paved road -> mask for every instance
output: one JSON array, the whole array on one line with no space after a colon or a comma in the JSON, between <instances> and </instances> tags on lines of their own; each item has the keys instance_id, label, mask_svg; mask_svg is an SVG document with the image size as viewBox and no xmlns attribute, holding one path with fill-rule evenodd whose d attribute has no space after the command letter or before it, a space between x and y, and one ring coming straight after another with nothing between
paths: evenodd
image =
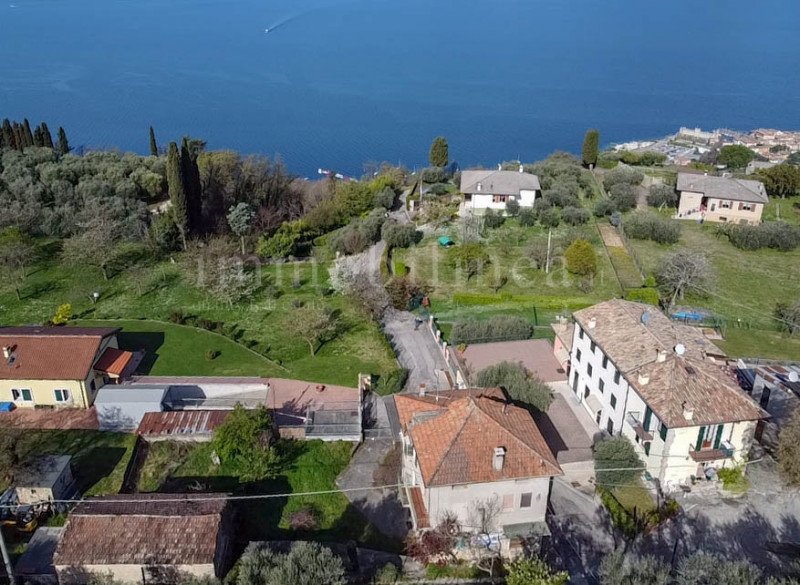
<instances>
[{"instance_id":1,"label":"paved road","mask_svg":"<svg viewBox=\"0 0 800 585\"><path fill-rule=\"evenodd\" d=\"M406 385L406 391L417 391L422 383L426 384L428 388L436 389L436 370L446 369L447 367L442 354L425 323L418 326L415 322L415 316L409 312L390 309L384 317L383 327L394 348L400 365L409 371L409 375Z\"/></svg>"}]
</instances>

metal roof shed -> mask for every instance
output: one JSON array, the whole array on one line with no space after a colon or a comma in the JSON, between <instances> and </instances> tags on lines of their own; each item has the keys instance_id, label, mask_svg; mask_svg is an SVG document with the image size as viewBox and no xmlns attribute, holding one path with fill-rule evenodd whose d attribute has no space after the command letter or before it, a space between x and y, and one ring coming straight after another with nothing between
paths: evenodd
<instances>
[{"instance_id":1,"label":"metal roof shed","mask_svg":"<svg viewBox=\"0 0 800 585\"><path fill-rule=\"evenodd\" d=\"M99 390L95 402L100 430L121 431L133 431L138 427L146 412L162 412L164 408L163 403L168 400L170 385L106 385Z\"/></svg>"}]
</instances>

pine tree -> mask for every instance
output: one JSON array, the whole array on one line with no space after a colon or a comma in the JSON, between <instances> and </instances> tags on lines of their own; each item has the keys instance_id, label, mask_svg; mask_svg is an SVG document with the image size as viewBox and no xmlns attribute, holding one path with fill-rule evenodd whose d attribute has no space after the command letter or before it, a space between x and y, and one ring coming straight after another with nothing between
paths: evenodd
<instances>
[{"instance_id":1,"label":"pine tree","mask_svg":"<svg viewBox=\"0 0 800 585\"><path fill-rule=\"evenodd\" d=\"M24 139L24 146L27 147L34 146L34 140L32 131L29 122L27 118L23 119Z\"/></svg>"},{"instance_id":2,"label":"pine tree","mask_svg":"<svg viewBox=\"0 0 800 585\"><path fill-rule=\"evenodd\" d=\"M22 127L19 123L15 121L12 128L14 136L14 147L21 152L24 150L25 142L24 135L24 131Z\"/></svg>"},{"instance_id":3,"label":"pine tree","mask_svg":"<svg viewBox=\"0 0 800 585\"><path fill-rule=\"evenodd\" d=\"M37 126L34 130L33 134L33 138L34 146L39 147L43 147L43 134L40 126Z\"/></svg>"},{"instance_id":4,"label":"pine tree","mask_svg":"<svg viewBox=\"0 0 800 585\"><path fill-rule=\"evenodd\" d=\"M583 164L588 167L592 167L596 165L599 153L599 131L595 129L591 129L586 132L582 150L582 156Z\"/></svg>"},{"instance_id":5,"label":"pine tree","mask_svg":"<svg viewBox=\"0 0 800 585\"><path fill-rule=\"evenodd\" d=\"M151 125L149 128L149 140L150 152L151 156L158 156L158 147L153 127Z\"/></svg>"},{"instance_id":6,"label":"pine tree","mask_svg":"<svg viewBox=\"0 0 800 585\"><path fill-rule=\"evenodd\" d=\"M199 234L202 230L202 188L197 159L199 152L199 143L192 141L187 137L183 137L180 154L180 165L186 200L186 205L189 233Z\"/></svg>"},{"instance_id":7,"label":"pine tree","mask_svg":"<svg viewBox=\"0 0 800 585\"><path fill-rule=\"evenodd\" d=\"M41 126L43 138L43 146L48 148L53 149L54 147L52 136L46 123L42 121Z\"/></svg>"},{"instance_id":8,"label":"pine tree","mask_svg":"<svg viewBox=\"0 0 800 585\"><path fill-rule=\"evenodd\" d=\"M449 157L449 149L447 141L444 137L440 136L434 139L431 146L429 154L429 161L432 166L442 168L448 165Z\"/></svg>"},{"instance_id":9,"label":"pine tree","mask_svg":"<svg viewBox=\"0 0 800 585\"><path fill-rule=\"evenodd\" d=\"M187 248L188 216L187 205L187 199L181 171L181 159L176 142L170 142L168 149L166 171L169 195L171 203L171 214L180 234L181 239L184 250Z\"/></svg>"},{"instance_id":10,"label":"pine tree","mask_svg":"<svg viewBox=\"0 0 800 585\"><path fill-rule=\"evenodd\" d=\"M9 119L5 118L2 123L2 142L1 144L3 148L14 148L15 144L13 132Z\"/></svg>"},{"instance_id":11,"label":"pine tree","mask_svg":"<svg viewBox=\"0 0 800 585\"><path fill-rule=\"evenodd\" d=\"M63 127L59 127L58 134L58 139L57 143L56 148L60 154L65 155L70 151L69 143L65 132Z\"/></svg>"}]
</instances>

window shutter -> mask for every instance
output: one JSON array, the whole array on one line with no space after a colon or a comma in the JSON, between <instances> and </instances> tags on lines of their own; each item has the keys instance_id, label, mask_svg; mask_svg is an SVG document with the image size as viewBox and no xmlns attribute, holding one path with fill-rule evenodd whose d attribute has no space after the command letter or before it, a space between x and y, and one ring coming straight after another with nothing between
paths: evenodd
<instances>
[{"instance_id":1,"label":"window shutter","mask_svg":"<svg viewBox=\"0 0 800 585\"><path fill-rule=\"evenodd\" d=\"M743 209L743 204L744 206L743 202L739 202L739 206L738 209L741 210Z\"/></svg>"},{"instance_id":2,"label":"window shutter","mask_svg":"<svg viewBox=\"0 0 800 585\"><path fill-rule=\"evenodd\" d=\"M701 426L699 429L697 442L696 445L696 451L700 451L702 449L702 445L706 428L705 426Z\"/></svg>"},{"instance_id":3,"label":"window shutter","mask_svg":"<svg viewBox=\"0 0 800 585\"><path fill-rule=\"evenodd\" d=\"M643 428L645 431L649 431L651 419L652 417L652 411L649 406L647 406L645 412L645 414L643 424Z\"/></svg>"},{"instance_id":4,"label":"window shutter","mask_svg":"<svg viewBox=\"0 0 800 585\"><path fill-rule=\"evenodd\" d=\"M724 425L720 424L717 428L717 430L714 443L714 448L719 450L721 441L724 428Z\"/></svg>"},{"instance_id":5,"label":"window shutter","mask_svg":"<svg viewBox=\"0 0 800 585\"><path fill-rule=\"evenodd\" d=\"M667 436L669 428L662 422L661 425L659 435L660 433L660 438L664 441L666 441Z\"/></svg>"},{"instance_id":6,"label":"window shutter","mask_svg":"<svg viewBox=\"0 0 800 585\"><path fill-rule=\"evenodd\" d=\"M650 448L651 444L650 442L646 442L645 444L644 442L644 451L646 456L649 456L650 452Z\"/></svg>"}]
</instances>

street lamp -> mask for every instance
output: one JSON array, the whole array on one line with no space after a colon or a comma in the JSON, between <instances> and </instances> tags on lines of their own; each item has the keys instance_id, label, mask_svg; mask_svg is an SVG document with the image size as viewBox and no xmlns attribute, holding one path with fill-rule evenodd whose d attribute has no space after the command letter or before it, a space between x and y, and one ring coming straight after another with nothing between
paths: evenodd
<instances>
[{"instance_id":1,"label":"street lamp","mask_svg":"<svg viewBox=\"0 0 800 585\"><path fill-rule=\"evenodd\" d=\"M94 304L96 304L96 303L100 296L100 293L96 291L94 292L93 292L91 296Z\"/></svg>"}]
</instances>

